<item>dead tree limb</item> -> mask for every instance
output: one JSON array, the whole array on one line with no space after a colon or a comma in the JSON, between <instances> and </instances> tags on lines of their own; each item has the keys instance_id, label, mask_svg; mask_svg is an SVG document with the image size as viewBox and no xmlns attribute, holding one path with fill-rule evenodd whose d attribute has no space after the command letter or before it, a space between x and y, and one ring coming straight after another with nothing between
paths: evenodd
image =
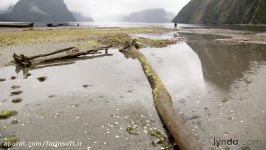
<instances>
[{"instance_id":1,"label":"dead tree limb","mask_svg":"<svg viewBox=\"0 0 266 150\"><path fill-rule=\"evenodd\" d=\"M80 52L78 48L72 47L58 50L50 53L44 54L28 57L22 54L22 55L13 54L14 62L18 65L23 68L28 68L30 67L39 65L43 63L59 60L75 58L81 56L90 54L94 54L98 53L103 50L104 50L106 55L108 51L108 49L112 47L112 45L110 45L108 46L100 47L92 49L85 51ZM74 49L78 50L72 53L66 53L62 55L56 56L52 56L52 55L66 51L72 50L76 50ZM52 57L47 57L47 56L51 56Z\"/></svg>"},{"instance_id":2,"label":"dead tree limb","mask_svg":"<svg viewBox=\"0 0 266 150\"><path fill-rule=\"evenodd\" d=\"M75 58L81 56L91 54L95 54L102 50L106 51L104 52L107 53L107 50L113 46L111 45L109 46L102 47L91 49L86 51L73 53L68 54L61 56L57 56L49 58L42 59L33 61L32 64L37 65L35 64L40 64L53 61L67 59Z\"/></svg>"},{"instance_id":3,"label":"dead tree limb","mask_svg":"<svg viewBox=\"0 0 266 150\"><path fill-rule=\"evenodd\" d=\"M71 50L75 48L76 47L68 47L70 48L66 48L54 51L54 52L43 54L32 56L27 58L30 60L35 59L41 57L45 57L59 53Z\"/></svg>"},{"instance_id":4,"label":"dead tree limb","mask_svg":"<svg viewBox=\"0 0 266 150\"><path fill-rule=\"evenodd\" d=\"M173 106L172 102L171 97L167 90L163 84L159 77L149 63L145 56L138 50L134 47L136 46L135 41L133 41L132 44L127 43L125 47L122 49L120 49L120 52L124 53L126 57L128 57L135 58L139 60L141 64L145 74L152 88L154 103L156 107L158 113L162 121L166 126L169 132L173 137L175 141L175 142L179 147L182 150L202 150L202 147L198 140L193 135L191 130L177 113Z\"/></svg>"}]
</instances>

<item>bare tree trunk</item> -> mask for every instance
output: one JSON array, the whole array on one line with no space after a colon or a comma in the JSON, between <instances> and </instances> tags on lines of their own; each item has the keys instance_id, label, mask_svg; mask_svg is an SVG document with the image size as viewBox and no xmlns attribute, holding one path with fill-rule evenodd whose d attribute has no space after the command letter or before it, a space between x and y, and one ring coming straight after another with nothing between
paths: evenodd
<instances>
[{"instance_id":1,"label":"bare tree trunk","mask_svg":"<svg viewBox=\"0 0 266 150\"><path fill-rule=\"evenodd\" d=\"M144 71L145 74L152 88L154 103L159 115L160 115L162 121L166 126L171 135L173 136L176 143L179 147L182 150L202 150L202 147L198 140L194 137L191 130L177 113L172 104L171 96L170 95L163 84L159 77L151 66L146 58L140 51L136 49L134 43L133 44L129 46L125 46L125 47L126 48L119 50L127 56L125 57L130 57L137 58L140 62Z\"/></svg>"}]
</instances>

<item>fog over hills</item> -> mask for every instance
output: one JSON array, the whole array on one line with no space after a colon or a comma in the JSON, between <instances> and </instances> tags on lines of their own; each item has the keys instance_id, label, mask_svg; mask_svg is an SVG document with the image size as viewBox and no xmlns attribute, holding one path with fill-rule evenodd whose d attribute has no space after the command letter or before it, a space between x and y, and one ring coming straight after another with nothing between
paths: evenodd
<instances>
[{"instance_id":1,"label":"fog over hills","mask_svg":"<svg viewBox=\"0 0 266 150\"><path fill-rule=\"evenodd\" d=\"M84 20L84 16L88 21L88 18L93 18L94 21L99 22L106 22L121 21L122 18L126 15L131 13L154 8L162 8L167 12L172 12L176 15L182 7L186 5L190 0L169 0L165 1L159 0L61 0L66 6L68 11L72 12L73 16L76 17L77 22L78 20ZM4 11L8 10L8 7L13 6L20 0L0 0L0 10ZM50 0L34 0L37 1L44 1L46 3L51 3L49 4L52 8L53 3L50 2ZM76 16L75 12L82 14L82 17ZM37 7L41 8L41 6ZM47 21L45 22L49 22L51 21ZM28 12L28 10L25 11ZM53 0L56 1L58 0ZM10 17L9 20L11 19Z\"/></svg>"},{"instance_id":2,"label":"fog over hills","mask_svg":"<svg viewBox=\"0 0 266 150\"><path fill-rule=\"evenodd\" d=\"M92 22L93 20L93 18L85 16L78 12L72 11L71 13L73 14L76 20L76 21L81 22Z\"/></svg>"},{"instance_id":3,"label":"fog over hills","mask_svg":"<svg viewBox=\"0 0 266 150\"><path fill-rule=\"evenodd\" d=\"M135 22L152 23L164 23L171 22L172 18L173 20L174 15L173 13L167 12L164 9L160 8L155 8L153 9L149 9L136 12L132 13L129 15L123 18L122 21L131 22Z\"/></svg>"}]
</instances>

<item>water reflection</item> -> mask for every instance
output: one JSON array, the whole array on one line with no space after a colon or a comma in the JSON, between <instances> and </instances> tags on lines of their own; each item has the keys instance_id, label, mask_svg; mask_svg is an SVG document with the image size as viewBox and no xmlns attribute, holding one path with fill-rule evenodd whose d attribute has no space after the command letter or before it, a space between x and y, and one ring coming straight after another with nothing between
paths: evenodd
<instances>
[{"instance_id":1,"label":"water reflection","mask_svg":"<svg viewBox=\"0 0 266 150\"><path fill-rule=\"evenodd\" d=\"M69 94L86 95L90 92L97 92L108 93L108 96L112 97L114 96L118 97L132 86L132 90L136 90L135 96L143 95L135 89L144 89L139 91L142 92L149 90L145 92L149 93L150 89L148 85L142 73L141 67L133 60L126 59L116 49L110 50L110 54L106 54L94 56L87 56L67 61L66 64L64 62L57 65L49 65L39 66L28 71L31 74L26 80L23 72L15 73L16 67L14 66L0 68L1 78L5 78L6 82L1 82L0 87L1 94L0 95L0 99L10 99L11 86L15 85L19 85L24 93L19 96L27 103L37 102L38 100L47 99L51 95L67 95ZM89 91L85 88L81 88L83 84L94 85ZM47 80L43 82L39 82L36 78L46 76ZM10 80L10 76L15 76L17 80ZM5 105L9 105L11 103L2 103ZM133 73L135 78L130 77ZM116 57L107 57L114 55Z\"/></svg>"},{"instance_id":2,"label":"water reflection","mask_svg":"<svg viewBox=\"0 0 266 150\"><path fill-rule=\"evenodd\" d=\"M142 50L162 80L171 95L175 107L177 111L187 122L192 129L194 134L199 137L203 144L205 149L211 149L214 138L219 139L228 139L228 137L238 139L265 139L265 134L252 131L256 128L261 131L265 131L264 123L265 123L265 93L262 89L266 86L265 80L266 64L266 45L238 43L224 42L219 42L214 39L219 38L227 38L225 37L210 35L197 35L189 34L184 36L187 38L187 42L182 42L166 48L156 49L158 48L147 48ZM262 149L262 145L249 146L255 149ZM240 147L229 147L236 150Z\"/></svg>"},{"instance_id":3,"label":"water reflection","mask_svg":"<svg viewBox=\"0 0 266 150\"><path fill-rule=\"evenodd\" d=\"M181 95L189 95L193 92L202 91L204 88L204 82L203 73L200 61L197 55L184 41L175 45L165 48L150 48L142 49L142 51L146 56L149 60L156 71L159 75L163 82L171 93L177 92Z\"/></svg>"},{"instance_id":4,"label":"water reflection","mask_svg":"<svg viewBox=\"0 0 266 150\"><path fill-rule=\"evenodd\" d=\"M252 63L256 61L266 61L266 45L255 44L239 43L230 43L214 41L210 42L201 42L195 41L195 37L193 41L188 40L187 43L198 55L201 61L203 69L203 73L205 80L206 80L226 90L228 90L233 82L238 79L242 78L244 73L252 69ZM197 38L202 41L205 39L206 35L205 35L200 38L200 35L197 35Z\"/></svg>"}]
</instances>

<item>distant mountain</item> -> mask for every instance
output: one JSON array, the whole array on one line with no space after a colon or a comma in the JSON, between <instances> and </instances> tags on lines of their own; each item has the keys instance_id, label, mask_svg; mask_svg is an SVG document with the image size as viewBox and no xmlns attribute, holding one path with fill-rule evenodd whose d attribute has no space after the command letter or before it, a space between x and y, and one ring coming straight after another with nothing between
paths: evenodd
<instances>
[{"instance_id":1,"label":"distant mountain","mask_svg":"<svg viewBox=\"0 0 266 150\"><path fill-rule=\"evenodd\" d=\"M0 16L0 21L7 21L5 18Z\"/></svg>"},{"instance_id":2,"label":"distant mountain","mask_svg":"<svg viewBox=\"0 0 266 150\"><path fill-rule=\"evenodd\" d=\"M0 10L0 15L3 14L7 13L5 12L7 11Z\"/></svg>"},{"instance_id":3,"label":"distant mountain","mask_svg":"<svg viewBox=\"0 0 266 150\"><path fill-rule=\"evenodd\" d=\"M72 13L74 16L76 20L76 21L81 22L93 22L93 18L85 16L84 17L81 13L72 11Z\"/></svg>"},{"instance_id":4,"label":"distant mountain","mask_svg":"<svg viewBox=\"0 0 266 150\"><path fill-rule=\"evenodd\" d=\"M129 15L123 18L122 21L129 22L135 22L152 23L162 23L171 22L171 21L174 16L174 14L169 12L166 12L164 9L160 8L156 8L154 9L149 9L137 12L132 13Z\"/></svg>"},{"instance_id":5,"label":"distant mountain","mask_svg":"<svg viewBox=\"0 0 266 150\"><path fill-rule=\"evenodd\" d=\"M173 22L186 23L209 24L266 24L266 0L191 0L179 13L174 19Z\"/></svg>"},{"instance_id":6,"label":"distant mountain","mask_svg":"<svg viewBox=\"0 0 266 150\"><path fill-rule=\"evenodd\" d=\"M73 15L68 9L63 0L19 0L21 1L17 2L10 13L7 13L0 16L0 20L2 17L3 20L1 20L0 21L9 21L30 22L72 22L76 21L75 17Z\"/></svg>"}]
</instances>

